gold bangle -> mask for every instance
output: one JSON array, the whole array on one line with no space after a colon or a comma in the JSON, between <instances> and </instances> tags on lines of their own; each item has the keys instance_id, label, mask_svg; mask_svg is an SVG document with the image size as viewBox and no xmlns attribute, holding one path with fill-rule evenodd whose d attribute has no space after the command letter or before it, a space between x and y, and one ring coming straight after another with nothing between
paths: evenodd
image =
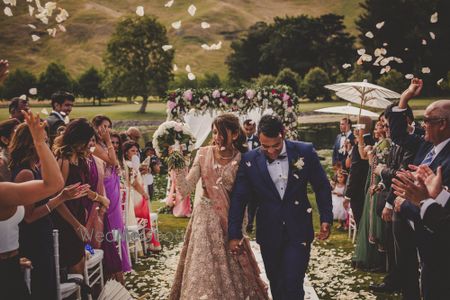
<instances>
[{"instance_id":1,"label":"gold bangle","mask_svg":"<svg viewBox=\"0 0 450 300\"><path fill-rule=\"evenodd\" d=\"M96 194L95 198L92 200L95 201L99 198L98 197L99 195L96 191L95 195Z\"/></svg>"},{"instance_id":2,"label":"gold bangle","mask_svg":"<svg viewBox=\"0 0 450 300\"><path fill-rule=\"evenodd\" d=\"M49 213L51 213L51 209L48 204L45 204L45 206L48 210Z\"/></svg>"}]
</instances>

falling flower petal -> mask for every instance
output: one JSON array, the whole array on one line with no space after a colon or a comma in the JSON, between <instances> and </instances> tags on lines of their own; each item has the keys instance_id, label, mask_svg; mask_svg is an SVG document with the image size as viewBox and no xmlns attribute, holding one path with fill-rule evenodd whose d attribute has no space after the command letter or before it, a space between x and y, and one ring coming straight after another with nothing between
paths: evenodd
<instances>
[{"instance_id":1,"label":"falling flower petal","mask_svg":"<svg viewBox=\"0 0 450 300\"><path fill-rule=\"evenodd\" d=\"M134 104L139 105L140 103L136 101L134 101Z\"/></svg>"},{"instance_id":2,"label":"falling flower petal","mask_svg":"<svg viewBox=\"0 0 450 300\"><path fill-rule=\"evenodd\" d=\"M177 65L175 63L173 66L173 70L175 73L178 69Z\"/></svg>"},{"instance_id":3,"label":"falling flower petal","mask_svg":"<svg viewBox=\"0 0 450 300\"><path fill-rule=\"evenodd\" d=\"M386 68L383 68L381 69L379 74L384 74L386 72Z\"/></svg>"},{"instance_id":4,"label":"falling flower petal","mask_svg":"<svg viewBox=\"0 0 450 300\"><path fill-rule=\"evenodd\" d=\"M48 29L47 30L48 34L53 37L57 36L56 35L56 31L57 32L56 28L50 28Z\"/></svg>"},{"instance_id":5,"label":"falling flower petal","mask_svg":"<svg viewBox=\"0 0 450 300\"><path fill-rule=\"evenodd\" d=\"M37 93L37 88L30 88L29 90L29 94L32 95L36 95Z\"/></svg>"},{"instance_id":6,"label":"falling flower petal","mask_svg":"<svg viewBox=\"0 0 450 300\"><path fill-rule=\"evenodd\" d=\"M186 72L190 73L191 72L191 68L190 65L186 65L185 69L186 71Z\"/></svg>"},{"instance_id":7,"label":"falling flower petal","mask_svg":"<svg viewBox=\"0 0 450 300\"><path fill-rule=\"evenodd\" d=\"M10 17L13 16L12 10L8 7L5 7L4 9L4 13L5 15Z\"/></svg>"},{"instance_id":8,"label":"falling flower petal","mask_svg":"<svg viewBox=\"0 0 450 300\"><path fill-rule=\"evenodd\" d=\"M437 81L437 85L441 85L441 83L442 83L444 79L442 78Z\"/></svg>"},{"instance_id":9,"label":"falling flower petal","mask_svg":"<svg viewBox=\"0 0 450 300\"><path fill-rule=\"evenodd\" d=\"M162 48L164 51L167 51L173 48L173 46L171 45L163 45Z\"/></svg>"},{"instance_id":10,"label":"falling flower petal","mask_svg":"<svg viewBox=\"0 0 450 300\"><path fill-rule=\"evenodd\" d=\"M430 68L428 67L422 67L421 71L423 74L427 74L431 72Z\"/></svg>"},{"instance_id":11,"label":"falling flower petal","mask_svg":"<svg viewBox=\"0 0 450 300\"><path fill-rule=\"evenodd\" d=\"M387 47L388 45L388 43L384 42L383 45L383 47Z\"/></svg>"},{"instance_id":12,"label":"falling flower petal","mask_svg":"<svg viewBox=\"0 0 450 300\"><path fill-rule=\"evenodd\" d=\"M136 14L141 17L144 16L144 7L142 6L138 6L136 9Z\"/></svg>"},{"instance_id":13,"label":"falling flower petal","mask_svg":"<svg viewBox=\"0 0 450 300\"><path fill-rule=\"evenodd\" d=\"M181 28L181 21L175 21L177 22L173 22L171 25L174 29L178 29Z\"/></svg>"},{"instance_id":14,"label":"falling flower petal","mask_svg":"<svg viewBox=\"0 0 450 300\"><path fill-rule=\"evenodd\" d=\"M343 64L342 67L343 69L347 69L351 67L351 64L347 63Z\"/></svg>"},{"instance_id":15,"label":"falling flower petal","mask_svg":"<svg viewBox=\"0 0 450 300\"><path fill-rule=\"evenodd\" d=\"M60 24L58 24L58 26L60 30L60 31L65 32L66 32L66 29L64 25Z\"/></svg>"},{"instance_id":16,"label":"falling flower petal","mask_svg":"<svg viewBox=\"0 0 450 300\"><path fill-rule=\"evenodd\" d=\"M404 61L400 58L396 57L394 59L397 63L402 64L403 62Z\"/></svg>"},{"instance_id":17,"label":"falling flower petal","mask_svg":"<svg viewBox=\"0 0 450 300\"><path fill-rule=\"evenodd\" d=\"M29 15L32 16L33 16L33 15L35 8L34 7L29 5L28 7L29 11Z\"/></svg>"},{"instance_id":18,"label":"falling flower petal","mask_svg":"<svg viewBox=\"0 0 450 300\"><path fill-rule=\"evenodd\" d=\"M307 211L309 213L311 213L312 212L312 208L308 208Z\"/></svg>"},{"instance_id":19,"label":"falling flower petal","mask_svg":"<svg viewBox=\"0 0 450 300\"><path fill-rule=\"evenodd\" d=\"M412 74L406 74L405 77L407 79L413 79L414 77L414 75Z\"/></svg>"},{"instance_id":20,"label":"falling flower petal","mask_svg":"<svg viewBox=\"0 0 450 300\"><path fill-rule=\"evenodd\" d=\"M35 25L31 24L27 24L27 26L33 29L37 29L37 27Z\"/></svg>"},{"instance_id":21,"label":"falling flower petal","mask_svg":"<svg viewBox=\"0 0 450 300\"><path fill-rule=\"evenodd\" d=\"M363 61L369 62L372 61L372 56L367 54L363 54L361 57Z\"/></svg>"},{"instance_id":22,"label":"falling flower petal","mask_svg":"<svg viewBox=\"0 0 450 300\"><path fill-rule=\"evenodd\" d=\"M167 2L164 6L168 8L169 8L173 5L174 1L175 0L171 0Z\"/></svg>"},{"instance_id":23,"label":"falling flower petal","mask_svg":"<svg viewBox=\"0 0 450 300\"><path fill-rule=\"evenodd\" d=\"M41 111L42 114L49 115L49 113L47 109L45 108L44 107Z\"/></svg>"},{"instance_id":24,"label":"falling flower petal","mask_svg":"<svg viewBox=\"0 0 450 300\"><path fill-rule=\"evenodd\" d=\"M365 36L370 39L371 39L375 36L374 35L371 31L367 31L369 32L366 32Z\"/></svg>"},{"instance_id":25,"label":"falling flower petal","mask_svg":"<svg viewBox=\"0 0 450 300\"><path fill-rule=\"evenodd\" d=\"M404 51L409 51L409 48L404 48Z\"/></svg>"},{"instance_id":26,"label":"falling flower petal","mask_svg":"<svg viewBox=\"0 0 450 300\"><path fill-rule=\"evenodd\" d=\"M424 39L422 39L422 45L427 45L427 41Z\"/></svg>"},{"instance_id":27,"label":"falling flower petal","mask_svg":"<svg viewBox=\"0 0 450 300\"><path fill-rule=\"evenodd\" d=\"M432 16L431 14L430 21L432 23L437 23L438 21L438 14L436 11Z\"/></svg>"},{"instance_id":28,"label":"falling flower petal","mask_svg":"<svg viewBox=\"0 0 450 300\"><path fill-rule=\"evenodd\" d=\"M32 40L35 42L39 40L41 38L37 35L31 35Z\"/></svg>"},{"instance_id":29,"label":"falling flower petal","mask_svg":"<svg viewBox=\"0 0 450 300\"><path fill-rule=\"evenodd\" d=\"M196 9L195 5L190 5L188 9L188 13L192 16L194 16L196 12L197 8Z\"/></svg>"},{"instance_id":30,"label":"falling flower petal","mask_svg":"<svg viewBox=\"0 0 450 300\"><path fill-rule=\"evenodd\" d=\"M210 46L209 46L206 44L202 44L201 47L202 48L205 50L210 50Z\"/></svg>"},{"instance_id":31,"label":"falling flower petal","mask_svg":"<svg viewBox=\"0 0 450 300\"><path fill-rule=\"evenodd\" d=\"M196 79L196 78L195 74L191 73L188 73L188 79L191 80L191 81Z\"/></svg>"},{"instance_id":32,"label":"falling flower petal","mask_svg":"<svg viewBox=\"0 0 450 300\"><path fill-rule=\"evenodd\" d=\"M22 94L19 98L23 100L26 100L27 98L28 97L24 94Z\"/></svg>"},{"instance_id":33,"label":"falling flower petal","mask_svg":"<svg viewBox=\"0 0 450 300\"><path fill-rule=\"evenodd\" d=\"M387 65L385 68L386 73L390 71L391 70L391 66Z\"/></svg>"},{"instance_id":34,"label":"falling flower petal","mask_svg":"<svg viewBox=\"0 0 450 300\"><path fill-rule=\"evenodd\" d=\"M384 26L385 22L386 21L384 21L377 23L376 26L377 29L380 29Z\"/></svg>"},{"instance_id":35,"label":"falling flower petal","mask_svg":"<svg viewBox=\"0 0 450 300\"><path fill-rule=\"evenodd\" d=\"M247 161L246 164L248 167L251 167L251 162Z\"/></svg>"},{"instance_id":36,"label":"falling flower petal","mask_svg":"<svg viewBox=\"0 0 450 300\"><path fill-rule=\"evenodd\" d=\"M201 28L204 29L210 28L210 24L206 22L202 22L201 24Z\"/></svg>"},{"instance_id":37,"label":"falling flower petal","mask_svg":"<svg viewBox=\"0 0 450 300\"><path fill-rule=\"evenodd\" d=\"M357 53L360 55L362 55L366 53L366 50L363 48L359 49L358 48Z\"/></svg>"},{"instance_id":38,"label":"falling flower petal","mask_svg":"<svg viewBox=\"0 0 450 300\"><path fill-rule=\"evenodd\" d=\"M433 32L429 32L431 39L435 40L436 37L434 33Z\"/></svg>"}]
</instances>

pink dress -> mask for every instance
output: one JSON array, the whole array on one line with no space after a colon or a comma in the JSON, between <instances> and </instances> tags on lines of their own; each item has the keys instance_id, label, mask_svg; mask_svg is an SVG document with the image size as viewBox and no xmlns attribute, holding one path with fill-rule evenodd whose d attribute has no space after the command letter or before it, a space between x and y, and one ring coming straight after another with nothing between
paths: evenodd
<instances>
[{"instance_id":1,"label":"pink dress","mask_svg":"<svg viewBox=\"0 0 450 300\"><path fill-rule=\"evenodd\" d=\"M171 170L170 172L171 186L169 192L167 196L167 206L173 206L173 215L176 217L190 217L192 213L190 198L189 194L183 198L180 192L176 188L176 175L175 170Z\"/></svg>"},{"instance_id":2,"label":"pink dress","mask_svg":"<svg viewBox=\"0 0 450 300\"><path fill-rule=\"evenodd\" d=\"M203 196L194 203L193 214L186 231L184 243L174 281L169 299L196 299L268 299L267 288L260 276L260 271L250 246L248 239L244 239L242 255L236 256L232 255L228 249L228 213L230 202L230 195L241 157L240 152L227 164L223 166L216 164L212 146L199 149L193 165L188 175L182 170L177 171L177 187L183 197L193 191L201 177L203 188Z\"/></svg>"}]
</instances>

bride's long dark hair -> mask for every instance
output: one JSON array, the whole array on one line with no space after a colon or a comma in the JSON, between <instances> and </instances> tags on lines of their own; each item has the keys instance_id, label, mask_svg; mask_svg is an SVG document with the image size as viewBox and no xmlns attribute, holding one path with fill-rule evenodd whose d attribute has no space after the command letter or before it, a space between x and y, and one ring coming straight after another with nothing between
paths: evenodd
<instances>
[{"instance_id":1,"label":"bride's long dark hair","mask_svg":"<svg viewBox=\"0 0 450 300\"><path fill-rule=\"evenodd\" d=\"M212 126L215 126L219 132L222 138L223 138L224 144L228 143L227 137L228 138L227 130L230 130L232 134L238 133L238 137L233 143L234 147L242 153L246 153L248 149L246 143L246 137L244 132L240 124L238 117L230 113L226 113L218 116L213 120Z\"/></svg>"}]
</instances>

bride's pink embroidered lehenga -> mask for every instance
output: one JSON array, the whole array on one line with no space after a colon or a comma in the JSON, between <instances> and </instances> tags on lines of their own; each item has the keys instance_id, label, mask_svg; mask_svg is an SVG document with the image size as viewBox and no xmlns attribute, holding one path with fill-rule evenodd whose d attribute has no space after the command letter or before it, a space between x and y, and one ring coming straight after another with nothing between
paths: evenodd
<instances>
[{"instance_id":1,"label":"bride's pink embroidered lehenga","mask_svg":"<svg viewBox=\"0 0 450 300\"><path fill-rule=\"evenodd\" d=\"M203 188L203 196L194 205L194 210L186 231L185 238L174 282L169 299L193 299L268 299L267 288L260 276L260 271L247 239L244 240L244 252L238 256L233 256L228 249L228 212L230 204L230 194L235 178L241 157L239 152L228 164L221 166L214 159L213 146L199 149L193 165L187 177L183 171L177 171L177 187L183 196L192 192L201 177Z\"/></svg>"}]
</instances>

